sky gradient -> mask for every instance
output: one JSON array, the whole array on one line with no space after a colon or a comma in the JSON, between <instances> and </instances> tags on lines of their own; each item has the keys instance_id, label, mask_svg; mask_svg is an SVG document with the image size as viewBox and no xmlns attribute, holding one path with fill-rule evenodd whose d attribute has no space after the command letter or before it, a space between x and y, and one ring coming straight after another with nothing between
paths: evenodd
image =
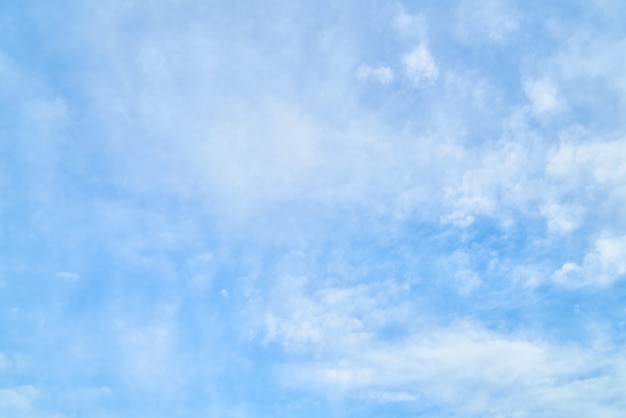
<instances>
[{"instance_id":1,"label":"sky gradient","mask_svg":"<svg viewBox=\"0 0 626 418\"><path fill-rule=\"evenodd\" d=\"M626 401L626 3L617 0L565 1L452 0L438 1L202 1L198 0L8 1L0 2L0 416L23 418L92 418L483 417L623 417Z\"/></svg>"}]
</instances>

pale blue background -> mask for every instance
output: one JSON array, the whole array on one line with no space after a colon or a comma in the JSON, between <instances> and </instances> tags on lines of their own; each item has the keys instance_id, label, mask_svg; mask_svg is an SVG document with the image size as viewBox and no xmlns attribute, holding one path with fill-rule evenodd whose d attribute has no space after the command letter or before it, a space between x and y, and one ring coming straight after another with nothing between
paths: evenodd
<instances>
[{"instance_id":1,"label":"pale blue background","mask_svg":"<svg viewBox=\"0 0 626 418\"><path fill-rule=\"evenodd\" d=\"M0 2L0 416L22 417L622 417L626 408L626 93L626 8L620 0L564 1L201 1L197 0L21 1Z\"/></svg>"}]
</instances>

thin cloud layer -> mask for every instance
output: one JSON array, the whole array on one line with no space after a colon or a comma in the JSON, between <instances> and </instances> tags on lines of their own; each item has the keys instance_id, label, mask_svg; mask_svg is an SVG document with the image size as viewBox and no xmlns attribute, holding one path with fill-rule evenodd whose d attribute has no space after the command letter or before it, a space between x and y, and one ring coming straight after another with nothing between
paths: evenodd
<instances>
[{"instance_id":1,"label":"thin cloud layer","mask_svg":"<svg viewBox=\"0 0 626 418\"><path fill-rule=\"evenodd\" d=\"M0 306L0 413L8 416L189 417L392 416L619 417L626 406L619 389L626 385L624 342L626 267L626 147L623 7L615 2L595 2L568 7L499 1L457 1L447 5L373 2L279 2L238 4L185 0L178 2L61 2L53 7L40 2L5 7L0 14L0 119Z\"/></svg>"}]
</instances>

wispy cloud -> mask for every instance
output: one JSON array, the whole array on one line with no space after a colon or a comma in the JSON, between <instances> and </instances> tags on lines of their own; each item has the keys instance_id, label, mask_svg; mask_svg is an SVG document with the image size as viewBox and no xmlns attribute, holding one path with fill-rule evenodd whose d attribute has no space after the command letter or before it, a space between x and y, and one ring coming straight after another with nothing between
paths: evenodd
<instances>
[{"instance_id":1,"label":"wispy cloud","mask_svg":"<svg viewBox=\"0 0 626 418\"><path fill-rule=\"evenodd\" d=\"M419 400L446 404L453 410L474 416L486 414L505 416L515 413L523 405L526 414L552 414L564 416L575 411L590 411L601 409L609 416L618 416L622 405L614 388L625 382L619 363L622 353L614 346L602 344L592 347L558 344L544 340L527 332L505 333L491 331L471 322L461 322L444 325L401 308L390 308L386 302L402 289L361 286L351 288L322 290L308 298L299 286L287 294L283 293L269 309L280 309L280 317L270 313L265 323L266 341L282 343L294 355L278 368L285 385L307 387L329 395L337 392L364 400L407 402ZM385 331L395 319L409 329L389 340L384 337ZM302 350L315 354L302 360ZM594 388L592 395L587 391Z\"/></svg>"},{"instance_id":2,"label":"wispy cloud","mask_svg":"<svg viewBox=\"0 0 626 418\"><path fill-rule=\"evenodd\" d=\"M311 2L234 3L187 0L181 2L27 3L0 11L0 25L7 34L0 42L0 278L1 370L0 409L7 416L220 416L245 417L280 416L619 416L624 409L623 303L626 269L626 196L623 7L609 1L562 10L559 5L517 4L506 0L454 1L447 5Z\"/></svg>"},{"instance_id":3,"label":"wispy cloud","mask_svg":"<svg viewBox=\"0 0 626 418\"><path fill-rule=\"evenodd\" d=\"M393 71L390 67L384 66L373 68L367 65L363 65L358 68L357 73L357 78L362 81L373 80L378 82L384 85L391 83L393 81L394 75Z\"/></svg>"},{"instance_id":4,"label":"wispy cloud","mask_svg":"<svg viewBox=\"0 0 626 418\"><path fill-rule=\"evenodd\" d=\"M507 0L482 0L478 1L461 1L457 10L457 33L461 40L465 42L479 42L500 43L505 42L507 37L512 36L520 27L520 23L522 15L514 3Z\"/></svg>"}]
</instances>

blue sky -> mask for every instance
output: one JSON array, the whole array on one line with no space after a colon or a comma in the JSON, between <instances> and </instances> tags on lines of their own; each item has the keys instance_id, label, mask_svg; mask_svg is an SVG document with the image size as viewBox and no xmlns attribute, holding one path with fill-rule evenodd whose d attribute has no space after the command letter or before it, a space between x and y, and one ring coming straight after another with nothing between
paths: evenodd
<instances>
[{"instance_id":1,"label":"blue sky","mask_svg":"<svg viewBox=\"0 0 626 418\"><path fill-rule=\"evenodd\" d=\"M626 5L610 0L574 1L241 1L158 0L63 1L7 1L0 5L0 415L25 418L108 417L621 417L626 409L626 115Z\"/></svg>"}]
</instances>

